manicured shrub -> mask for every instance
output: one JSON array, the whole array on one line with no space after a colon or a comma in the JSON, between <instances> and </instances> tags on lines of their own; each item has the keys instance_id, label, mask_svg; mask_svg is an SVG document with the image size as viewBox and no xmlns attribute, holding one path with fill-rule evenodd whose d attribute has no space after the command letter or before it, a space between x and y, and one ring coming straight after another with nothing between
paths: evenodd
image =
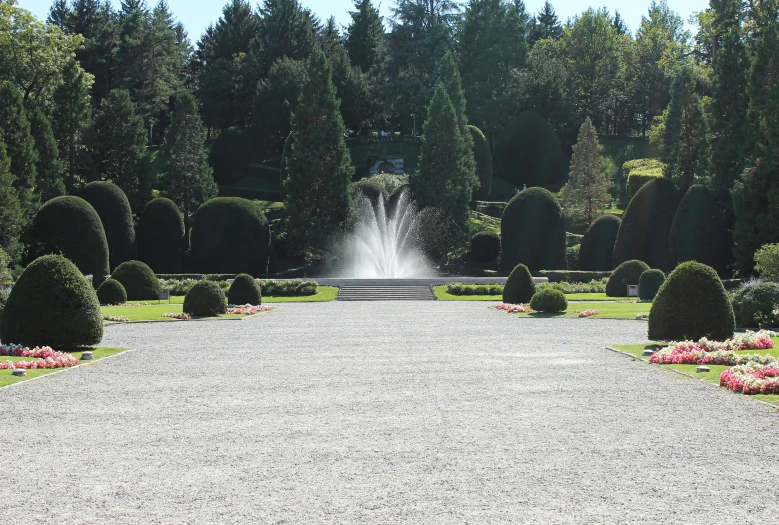
<instances>
[{"instance_id":1,"label":"manicured shrub","mask_svg":"<svg viewBox=\"0 0 779 525\"><path fill-rule=\"evenodd\" d=\"M199 207L194 216L191 234L191 249L190 253L193 270L204 273L247 273L256 276L266 273L270 249L271 236L268 222L257 203L245 199L233 197L219 197L208 201Z\"/></svg>"},{"instance_id":2,"label":"manicured shrub","mask_svg":"<svg viewBox=\"0 0 779 525\"><path fill-rule=\"evenodd\" d=\"M353 188L355 192L355 198L359 192L360 193L370 200L371 204L376 207L379 199L382 199L386 201L387 196L383 187L379 184L369 179L363 179L363 180L353 183Z\"/></svg>"},{"instance_id":3,"label":"manicured shrub","mask_svg":"<svg viewBox=\"0 0 779 525\"><path fill-rule=\"evenodd\" d=\"M496 174L520 189L523 185L548 187L559 186L563 183L567 168L562 151L561 143L555 131L544 118L532 111L527 111L520 114L514 121L509 123L497 137L495 148L496 157L495 162Z\"/></svg>"},{"instance_id":4,"label":"manicured shrub","mask_svg":"<svg viewBox=\"0 0 779 525\"><path fill-rule=\"evenodd\" d=\"M726 292L715 270L703 264L691 261L679 265L668 277L660 289L651 308L649 316L648 336L651 341L672 341L697 340L703 337L723 341L733 336L735 325L734 313Z\"/></svg>"},{"instance_id":5,"label":"manicured shrub","mask_svg":"<svg viewBox=\"0 0 779 525\"><path fill-rule=\"evenodd\" d=\"M43 205L36 215L33 227L34 244L32 252L37 256L48 254L61 254L73 262L84 275L93 275L93 285L99 285L109 273L109 250L103 225L96 211L87 201L75 196L62 196L50 200Z\"/></svg>"},{"instance_id":6,"label":"manicured shrub","mask_svg":"<svg viewBox=\"0 0 779 525\"><path fill-rule=\"evenodd\" d=\"M214 142L208 160L213 169L213 176L219 186L228 186L245 176L247 167L251 160L252 146L248 133L239 127L231 127L221 131L219 136Z\"/></svg>"},{"instance_id":7,"label":"manicured shrub","mask_svg":"<svg viewBox=\"0 0 779 525\"><path fill-rule=\"evenodd\" d=\"M137 232L139 259L148 265L155 273L180 273L183 269L183 256L186 249L185 228L183 215L176 204L172 200L165 198L155 198L146 205L139 220Z\"/></svg>"},{"instance_id":8,"label":"manicured shrub","mask_svg":"<svg viewBox=\"0 0 779 525\"><path fill-rule=\"evenodd\" d=\"M612 271L580 271L558 270L543 270L532 272L535 277L546 277L550 283L566 282L573 283L584 283L592 281L598 281L608 279L611 275Z\"/></svg>"},{"instance_id":9,"label":"manicured shrub","mask_svg":"<svg viewBox=\"0 0 779 525\"><path fill-rule=\"evenodd\" d=\"M614 247L618 231L622 221L614 215L608 214L600 217L592 222L582 238L578 261L578 270L589 271L609 271L613 269L613 260Z\"/></svg>"},{"instance_id":10,"label":"manicured shrub","mask_svg":"<svg viewBox=\"0 0 779 525\"><path fill-rule=\"evenodd\" d=\"M107 279L97 288L97 296L101 305L112 305L123 304L127 302L127 294L123 285L118 281L114 279Z\"/></svg>"},{"instance_id":11,"label":"manicured shrub","mask_svg":"<svg viewBox=\"0 0 779 525\"><path fill-rule=\"evenodd\" d=\"M614 246L613 263L615 267L626 261L636 259L644 261L653 268L669 271L673 267L669 251L669 234L680 197L672 182L668 179L658 178L647 183L639 190L630 202L624 214Z\"/></svg>"},{"instance_id":12,"label":"manicured shrub","mask_svg":"<svg viewBox=\"0 0 779 525\"><path fill-rule=\"evenodd\" d=\"M525 264L531 270L563 270L566 266L565 254L566 240L564 221L561 206L553 194L542 188L534 187L522 191L513 197L506 207L501 220L502 264L503 269L513 268L518 264Z\"/></svg>"},{"instance_id":13,"label":"manicured shrub","mask_svg":"<svg viewBox=\"0 0 779 525\"><path fill-rule=\"evenodd\" d=\"M766 244L756 251L754 257L755 263L755 268L763 279L770 281L779 281L779 244Z\"/></svg>"},{"instance_id":14,"label":"manicured shrub","mask_svg":"<svg viewBox=\"0 0 779 525\"><path fill-rule=\"evenodd\" d=\"M230 304L241 305L248 304L257 306L261 304L261 290L260 286L254 278L247 274L239 274L233 281L227 293L227 299Z\"/></svg>"},{"instance_id":15,"label":"manicured shrub","mask_svg":"<svg viewBox=\"0 0 779 525\"><path fill-rule=\"evenodd\" d=\"M612 273L608 280L606 287L606 295L612 297L625 297L627 294L627 285L639 285L641 276L645 272L651 269L646 263L639 260L631 260L620 264Z\"/></svg>"},{"instance_id":16,"label":"manicured shrub","mask_svg":"<svg viewBox=\"0 0 779 525\"><path fill-rule=\"evenodd\" d=\"M516 266L507 279L503 291L503 302L511 304L527 304L536 292L536 286L528 268L523 263Z\"/></svg>"},{"instance_id":17,"label":"manicured shrub","mask_svg":"<svg viewBox=\"0 0 779 525\"><path fill-rule=\"evenodd\" d=\"M0 338L4 344L18 344L26 346L49 346L56 350L66 350L98 344L103 337L103 326L98 299L93 289L76 266L71 261L59 255L47 255L37 259L27 267L11 290L0 324Z\"/></svg>"},{"instance_id":18,"label":"manicured shrub","mask_svg":"<svg viewBox=\"0 0 779 525\"><path fill-rule=\"evenodd\" d=\"M501 242L500 235L495 232L487 231L476 233L470 240L469 255L470 259L476 262L483 263L488 263L496 260L500 254L501 248Z\"/></svg>"},{"instance_id":19,"label":"manicured shrub","mask_svg":"<svg viewBox=\"0 0 779 525\"><path fill-rule=\"evenodd\" d=\"M639 299L643 301L650 301L654 300L660 288L665 280L665 275L661 270L655 269L650 269L641 274L639 282Z\"/></svg>"},{"instance_id":20,"label":"manicured shrub","mask_svg":"<svg viewBox=\"0 0 779 525\"><path fill-rule=\"evenodd\" d=\"M474 200L488 200L491 190L492 175L493 169L492 154L486 138L480 129L472 125L466 127L471 134L473 140L474 154L474 158L476 165L476 174L479 180L479 187L474 192Z\"/></svg>"},{"instance_id":21,"label":"manicured shrub","mask_svg":"<svg viewBox=\"0 0 779 525\"><path fill-rule=\"evenodd\" d=\"M126 261L137 259L138 251L131 207L126 195L119 187L112 183L104 181L96 181L88 184L79 192L79 196L91 204L100 218L104 229L109 250L109 261L111 270Z\"/></svg>"},{"instance_id":22,"label":"manicured shrub","mask_svg":"<svg viewBox=\"0 0 779 525\"><path fill-rule=\"evenodd\" d=\"M291 279L293 280L281 281L267 280L260 283L263 296L303 296L316 295L318 292L318 283L312 280L304 281L300 279Z\"/></svg>"},{"instance_id":23,"label":"manicured shrub","mask_svg":"<svg viewBox=\"0 0 779 525\"><path fill-rule=\"evenodd\" d=\"M643 185L652 180L663 177L664 165L660 159L644 158L642 159L635 159L628 161L623 164L623 172L627 177L627 196L629 201L634 196Z\"/></svg>"},{"instance_id":24,"label":"manicured shrub","mask_svg":"<svg viewBox=\"0 0 779 525\"><path fill-rule=\"evenodd\" d=\"M732 302L736 322L739 327L751 328L760 326L762 319L773 319L772 311L779 305L779 283L770 282L741 288L733 295Z\"/></svg>"},{"instance_id":25,"label":"manicured shrub","mask_svg":"<svg viewBox=\"0 0 779 525\"><path fill-rule=\"evenodd\" d=\"M149 266L140 261L129 261L122 264L115 269L111 277L122 284L126 291L128 300L137 301L156 299L159 297L160 285L159 280Z\"/></svg>"},{"instance_id":26,"label":"manicured shrub","mask_svg":"<svg viewBox=\"0 0 779 525\"><path fill-rule=\"evenodd\" d=\"M533 295L530 301L530 308L538 312L549 313L557 313L567 311L568 303L566 296L560 291L552 288L543 288Z\"/></svg>"},{"instance_id":27,"label":"manicured shrub","mask_svg":"<svg viewBox=\"0 0 779 525\"><path fill-rule=\"evenodd\" d=\"M217 283L210 281L200 281L193 286L186 294L183 305L183 312L195 316L208 317L226 313L227 309L225 295L221 288Z\"/></svg>"}]
</instances>

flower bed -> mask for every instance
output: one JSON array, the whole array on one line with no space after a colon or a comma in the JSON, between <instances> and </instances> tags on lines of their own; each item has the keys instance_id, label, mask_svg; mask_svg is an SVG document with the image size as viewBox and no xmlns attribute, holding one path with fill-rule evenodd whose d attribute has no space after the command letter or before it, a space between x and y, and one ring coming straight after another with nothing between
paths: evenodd
<instances>
[{"instance_id":1,"label":"flower bed","mask_svg":"<svg viewBox=\"0 0 779 525\"><path fill-rule=\"evenodd\" d=\"M191 320L191 316L189 314L181 312L182 313L164 313L163 312L162 317L175 319L182 320Z\"/></svg>"},{"instance_id":2,"label":"flower bed","mask_svg":"<svg viewBox=\"0 0 779 525\"><path fill-rule=\"evenodd\" d=\"M497 308L496 309L510 313L527 313L533 311L528 305L524 304L516 304L502 303L494 307Z\"/></svg>"},{"instance_id":3,"label":"flower bed","mask_svg":"<svg viewBox=\"0 0 779 525\"><path fill-rule=\"evenodd\" d=\"M765 356L754 354L738 354L737 352L745 350L761 350L774 348L774 344L771 338L776 336L775 332L761 331L740 334L724 342L713 341L703 338L697 342L688 341L672 343L668 346L657 351L650 357L650 362L662 364L707 364L732 366L750 363L769 364L777 360L772 356Z\"/></svg>"},{"instance_id":4,"label":"flower bed","mask_svg":"<svg viewBox=\"0 0 779 525\"><path fill-rule=\"evenodd\" d=\"M15 361L9 360L5 362L0 362L0 369L54 369L74 366L80 363L79 359L71 354L64 352L55 351L49 347L37 347L32 349L16 345L0 345L0 355L13 357L36 358L36 361Z\"/></svg>"},{"instance_id":5,"label":"flower bed","mask_svg":"<svg viewBox=\"0 0 779 525\"><path fill-rule=\"evenodd\" d=\"M746 365L738 366L725 370L720 377L720 386L724 387L737 392L749 395L760 394L779 394L779 366L773 365L768 366L756 363L751 363Z\"/></svg>"},{"instance_id":6,"label":"flower bed","mask_svg":"<svg viewBox=\"0 0 779 525\"><path fill-rule=\"evenodd\" d=\"M128 318L124 316L117 316L109 314L102 314L102 318L104 321L121 322L129 322Z\"/></svg>"},{"instance_id":7,"label":"flower bed","mask_svg":"<svg viewBox=\"0 0 779 525\"><path fill-rule=\"evenodd\" d=\"M649 313L639 313L637 314L636 315L636 319L639 320L648 320L649 317Z\"/></svg>"},{"instance_id":8,"label":"flower bed","mask_svg":"<svg viewBox=\"0 0 779 525\"><path fill-rule=\"evenodd\" d=\"M263 305L258 306L246 304L247 305L228 305L227 314L244 315L253 315L259 312L266 312L271 310L274 308L269 306Z\"/></svg>"},{"instance_id":9,"label":"flower bed","mask_svg":"<svg viewBox=\"0 0 779 525\"><path fill-rule=\"evenodd\" d=\"M580 312L578 315L579 318L584 318L598 315L601 313L597 310L585 310L587 311Z\"/></svg>"}]
</instances>

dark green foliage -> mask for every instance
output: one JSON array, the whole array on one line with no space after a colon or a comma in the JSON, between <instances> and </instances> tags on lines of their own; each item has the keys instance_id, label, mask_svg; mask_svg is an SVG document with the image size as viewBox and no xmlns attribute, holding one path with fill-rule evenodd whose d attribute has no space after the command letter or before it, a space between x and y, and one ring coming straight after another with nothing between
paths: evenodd
<instances>
[{"instance_id":1,"label":"dark green foliage","mask_svg":"<svg viewBox=\"0 0 779 525\"><path fill-rule=\"evenodd\" d=\"M93 275L93 284L99 285L109 273L109 250L104 229L99 216L93 207L83 199L73 196L62 196L49 201L42 206L34 220L33 233L36 243L32 250L35 256L60 253L73 262L84 275Z\"/></svg>"},{"instance_id":2,"label":"dark green foliage","mask_svg":"<svg viewBox=\"0 0 779 525\"><path fill-rule=\"evenodd\" d=\"M248 200L232 197L219 197L211 200L203 204L194 215L191 233L191 254L192 270L205 273L226 273L233 272L248 273L256 276L266 273L271 239L268 222L257 203Z\"/></svg>"},{"instance_id":3,"label":"dark green foliage","mask_svg":"<svg viewBox=\"0 0 779 525\"><path fill-rule=\"evenodd\" d=\"M745 171L735 183L731 191L735 221L732 231L735 265L739 276L748 277L754 270L754 254L762 245L779 242L779 229L774 226L779 223L779 162L771 158L759 158L755 166Z\"/></svg>"},{"instance_id":4,"label":"dark green foliage","mask_svg":"<svg viewBox=\"0 0 779 525\"><path fill-rule=\"evenodd\" d=\"M496 284L475 285L456 283L447 284L446 292L451 295L460 296L489 295L503 295L504 286Z\"/></svg>"},{"instance_id":5,"label":"dark green foliage","mask_svg":"<svg viewBox=\"0 0 779 525\"><path fill-rule=\"evenodd\" d=\"M183 268L183 256L186 247L185 230L183 216L174 202L165 198L156 198L149 202L144 209L138 224L137 234L139 259L148 265L156 273L179 273Z\"/></svg>"},{"instance_id":6,"label":"dark green foliage","mask_svg":"<svg viewBox=\"0 0 779 525\"><path fill-rule=\"evenodd\" d=\"M501 250L501 239L498 233L490 231L484 231L476 234L471 238L469 250L468 254L470 259L476 262L483 263L488 263L496 260L500 254Z\"/></svg>"},{"instance_id":7,"label":"dark green foliage","mask_svg":"<svg viewBox=\"0 0 779 525\"><path fill-rule=\"evenodd\" d=\"M386 200L388 197L383 187L379 184L368 179L367 179L356 182L352 185L356 193L360 193L370 200L373 206L376 206L380 198Z\"/></svg>"},{"instance_id":8,"label":"dark green foliage","mask_svg":"<svg viewBox=\"0 0 779 525\"><path fill-rule=\"evenodd\" d=\"M697 340L703 337L719 341L723 341L733 336L735 325L734 313L726 291L714 269L701 263L691 261L679 265L668 277L660 289L651 308L649 316L648 336L651 341L672 341Z\"/></svg>"},{"instance_id":9,"label":"dark green foliage","mask_svg":"<svg viewBox=\"0 0 779 525\"><path fill-rule=\"evenodd\" d=\"M566 248L566 268L572 271L576 271L579 269L578 265L578 261L581 245L577 244Z\"/></svg>"},{"instance_id":10,"label":"dark green foliage","mask_svg":"<svg viewBox=\"0 0 779 525\"><path fill-rule=\"evenodd\" d=\"M623 173L627 174L627 195L628 201L648 182L656 178L664 177L663 173L665 166L661 160L653 158L642 158L640 159L634 159L623 163Z\"/></svg>"},{"instance_id":11,"label":"dark green foliage","mask_svg":"<svg viewBox=\"0 0 779 525\"><path fill-rule=\"evenodd\" d=\"M284 296L306 296L318 294L318 282L311 280L304 281L300 279L291 279L293 280L281 281L268 280L260 282L263 296L273 296L277 297Z\"/></svg>"},{"instance_id":12,"label":"dark green foliage","mask_svg":"<svg viewBox=\"0 0 779 525\"><path fill-rule=\"evenodd\" d=\"M258 83L254 99L253 124L253 131L255 135L255 143L247 153L253 149L259 151L265 159L275 157L281 153L286 140L290 133L291 117L296 108L301 89L306 77L305 61L291 59L285 56L277 60L271 67L267 78L261 79Z\"/></svg>"},{"instance_id":13,"label":"dark green foliage","mask_svg":"<svg viewBox=\"0 0 779 525\"><path fill-rule=\"evenodd\" d=\"M533 272L533 275L539 277L546 277L550 283L586 283L592 281L598 281L609 278L612 272L610 271L576 271L563 270L559 271L539 271Z\"/></svg>"},{"instance_id":14,"label":"dark green foliage","mask_svg":"<svg viewBox=\"0 0 779 525\"><path fill-rule=\"evenodd\" d=\"M0 140L0 248L5 251L12 260L17 260L21 254L22 246L19 240L19 236L25 223L16 190L13 187L14 178L10 170L10 160L7 155L5 146Z\"/></svg>"},{"instance_id":15,"label":"dark green foliage","mask_svg":"<svg viewBox=\"0 0 779 525\"><path fill-rule=\"evenodd\" d=\"M51 124L46 115L40 107L36 107L28 112L32 134L38 155L36 166L37 173L36 190L42 201L66 194L63 178L64 164L59 157L59 150L53 134Z\"/></svg>"},{"instance_id":16,"label":"dark green foliage","mask_svg":"<svg viewBox=\"0 0 779 525\"><path fill-rule=\"evenodd\" d=\"M123 285L118 281L114 279L106 279L97 289L97 296L101 305L117 305L127 303L127 294Z\"/></svg>"},{"instance_id":17,"label":"dark green foliage","mask_svg":"<svg viewBox=\"0 0 779 525\"><path fill-rule=\"evenodd\" d=\"M7 156L10 160L10 172L15 178L13 185L20 203L24 218L29 220L37 207L38 197L33 194L37 176L36 164L39 158L31 132L30 122L24 108L21 95L16 87L10 82L5 82L0 85L0 142L5 143Z\"/></svg>"},{"instance_id":18,"label":"dark green foliage","mask_svg":"<svg viewBox=\"0 0 779 525\"><path fill-rule=\"evenodd\" d=\"M764 283L756 285L741 288L732 296L732 304L736 322L738 327L755 328L760 326L762 320L774 320L773 312L779 303L779 283Z\"/></svg>"},{"instance_id":19,"label":"dark green foliage","mask_svg":"<svg viewBox=\"0 0 779 525\"><path fill-rule=\"evenodd\" d=\"M123 262L138 258L135 229L134 229L132 212L129 201L123 191L113 183L102 181L97 181L88 184L79 192L79 196L91 204L101 219L108 244L110 268L114 269Z\"/></svg>"},{"instance_id":20,"label":"dark green foliage","mask_svg":"<svg viewBox=\"0 0 779 525\"><path fill-rule=\"evenodd\" d=\"M92 165L87 146L89 131L93 124L89 90L91 83L84 71L76 60L71 60L64 68L62 73L63 81L55 90L53 96L52 129L59 148L60 157L65 164L64 180L67 190L71 191L87 178Z\"/></svg>"},{"instance_id":21,"label":"dark green foliage","mask_svg":"<svg viewBox=\"0 0 779 525\"><path fill-rule=\"evenodd\" d=\"M503 289L503 302L511 304L527 304L536 293L536 286L528 268L523 263L516 266L507 279Z\"/></svg>"},{"instance_id":22,"label":"dark green foliage","mask_svg":"<svg viewBox=\"0 0 779 525\"><path fill-rule=\"evenodd\" d=\"M639 299L643 301L653 301L665 280L665 275L661 270L651 269L642 273L639 282Z\"/></svg>"},{"instance_id":23,"label":"dark green foliage","mask_svg":"<svg viewBox=\"0 0 779 525\"><path fill-rule=\"evenodd\" d=\"M486 138L482 132L474 126L468 124L467 128L472 137L474 149L474 156L476 167L476 172L479 182L479 187L474 193L474 199L484 200L488 199L491 191L492 173L493 168L492 155Z\"/></svg>"},{"instance_id":24,"label":"dark green foliage","mask_svg":"<svg viewBox=\"0 0 779 525\"><path fill-rule=\"evenodd\" d=\"M227 306L225 295L221 288L217 283L210 281L200 281L193 286L186 294L183 305L183 312L195 316L209 317L227 313Z\"/></svg>"},{"instance_id":25,"label":"dark green foliage","mask_svg":"<svg viewBox=\"0 0 779 525\"><path fill-rule=\"evenodd\" d=\"M364 72L370 71L378 62L380 57L384 39L384 30L378 9L372 5L371 0L354 0L355 11L350 11L351 21L348 27L346 39L344 43L352 64Z\"/></svg>"},{"instance_id":26,"label":"dark green foliage","mask_svg":"<svg viewBox=\"0 0 779 525\"><path fill-rule=\"evenodd\" d=\"M262 299L260 286L252 276L244 273L236 276L231 285L227 293L227 299L230 304L241 305L249 304L252 305L260 305Z\"/></svg>"},{"instance_id":27,"label":"dark green foliage","mask_svg":"<svg viewBox=\"0 0 779 525\"><path fill-rule=\"evenodd\" d=\"M544 118L531 110L520 114L517 119L508 124L498 136L495 145L495 174L518 188L522 188L523 184L530 186L552 187L561 185L567 172L560 141L555 131Z\"/></svg>"},{"instance_id":28,"label":"dark green foliage","mask_svg":"<svg viewBox=\"0 0 779 525\"><path fill-rule=\"evenodd\" d=\"M566 311L568 306L568 301L563 292L552 288L543 288L533 295L529 304L530 308L538 312L547 313L558 313Z\"/></svg>"},{"instance_id":29,"label":"dark green foliage","mask_svg":"<svg viewBox=\"0 0 779 525\"><path fill-rule=\"evenodd\" d=\"M636 259L644 261L652 267L666 271L673 267L669 252L669 235L674 215L681 196L669 179L656 179L649 182L640 189L630 202L623 216L614 247L613 260L614 267L626 261Z\"/></svg>"},{"instance_id":30,"label":"dark green foliage","mask_svg":"<svg viewBox=\"0 0 779 525\"><path fill-rule=\"evenodd\" d=\"M623 297L627 296L627 285L639 285L641 275L651 269L647 264L639 260L631 260L620 264L612 273L607 282L606 291L607 296L614 297Z\"/></svg>"},{"instance_id":31,"label":"dark green foliage","mask_svg":"<svg viewBox=\"0 0 779 525\"><path fill-rule=\"evenodd\" d=\"M8 299L0 324L0 337L4 344L18 344L31 347L40 346L49 346L57 350L68 350L99 344L103 335L103 324L98 299L89 283L73 263L60 255L47 255L35 260L27 267L14 286Z\"/></svg>"},{"instance_id":32,"label":"dark green foliage","mask_svg":"<svg viewBox=\"0 0 779 525\"><path fill-rule=\"evenodd\" d=\"M132 260L120 264L112 273L111 278L120 282L124 287L127 293L128 300L134 301L138 301L158 299L160 288L160 284L158 279L150 267L140 261Z\"/></svg>"},{"instance_id":33,"label":"dark green foliage","mask_svg":"<svg viewBox=\"0 0 779 525\"><path fill-rule=\"evenodd\" d=\"M675 214L669 236L670 261L674 266L683 262L694 260L712 267L721 275L728 273L728 268L732 261L732 240L724 213L718 204L712 191L700 185L694 185L689 189L680 202Z\"/></svg>"},{"instance_id":34,"label":"dark green foliage","mask_svg":"<svg viewBox=\"0 0 779 525\"><path fill-rule=\"evenodd\" d=\"M213 176L217 184L221 186L227 186L232 184L245 176L247 167L251 160L252 146L248 132L236 127L230 127L220 133L219 137L214 142L208 160L213 170Z\"/></svg>"},{"instance_id":35,"label":"dark green foliage","mask_svg":"<svg viewBox=\"0 0 779 525\"><path fill-rule=\"evenodd\" d=\"M620 225L622 221L614 215L608 214L600 217L591 223L583 236L578 259L578 269L584 271L605 271L613 269L613 257L614 247Z\"/></svg>"},{"instance_id":36,"label":"dark green foliage","mask_svg":"<svg viewBox=\"0 0 779 525\"><path fill-rule=\"evenodd\" d=\"M284 190L285 180L287 175L286 164L289 153L290 147L291 137L291 133L287 135L285 140L281 158L280 163L280 185L281 197L284 198Z\"/></svg>"},{"instance_id":37,"label":"dark green foliage","mask_svg":"<svg viewBox=\"0 0 779 525\"><path fill-rule=\"evenodd\" d=\"M566 244L564 220L561 207L555 196L545 189L536 187L525 190L514 196L506 207L501 220L502 264L503 269L512 268L521 263L527 265L532 271L543 270L565 270L565 250Z\"/></svg>"}]
</instances>

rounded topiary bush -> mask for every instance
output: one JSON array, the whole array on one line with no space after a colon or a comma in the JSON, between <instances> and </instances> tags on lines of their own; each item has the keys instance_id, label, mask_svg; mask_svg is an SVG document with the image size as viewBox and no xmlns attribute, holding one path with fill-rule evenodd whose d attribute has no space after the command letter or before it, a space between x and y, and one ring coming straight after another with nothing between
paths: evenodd
<instances>
[{"instance_id":1,"label":"rounded topiary bush","mask_svg":"<svg viewBox=\"0 0 779 525\"><path fill-rule=\"evenodd\" d=\"M548 187L561 185L564 180L567 169L560 140L555 131L544 118L533 111L527 111L522 113L505 127L497 137L495 147L495 166L497 175L520 189L523 185Z\"/></svg>"},{"instance_id":2,"label":"rounded topiary bush","mask_svg":"<svg viewBox=\"0 0 779 525\"><path fill-rule=\"evenodd\" d=\"M600 217L592 222L582 238L578 261L578 269L584 271L609 271L613 269L613 257L614 247L621 221L618 217L608 214Z\"/></svg>"},{"instance_id":3,"label":"rounded topiary bush","mask_svg":"<svg viewBox=\"0 0 779 525\"><path fill-rule=\"evenodd\" d=\"M49 346L56 350L66 350L99 344L103 335L103 324L98 299L92 287L75 265L64 257L57 255L47 255L37 259L26 268L13 287L7 301L0 324L0 338L4 344L18 344L31 347L38 346Z\"/></svg>"},{"instance_id":4,"label":"rounded topiary bush","mask_svg":"<svg viewBox=\"0 0 779 525\"><path fill-rule=\"evenodd\" d=\"M252 146L248 133L239 127L231 127L221 131L219 136L214 142L208 160L213 169L214 178L218 185L223 186L230 185L245 176L247 167L251 160Z\"/></svg>"},{"instance_id":5,"label":"rounded topiary bush","mask_svg":"<svg viewBox=\"0 0 779 525\"><path fill-rule=\"evenodd\" d=\"M111 276L115 280L120 282L125 289L127 294L127 299L135 301L142 300L158 299L160 288L159 280L149 266L140 261L129 261L122 264L116 268Z\"/></svg>"},{"instance_id":6,"label":"rounded topiary bush","mask_svg":"<svg viewBox=\"0 0 779 525\"><path fill-rule=\"evenodd\" d=\"M114 279L107 279L97 288L97 296L101 305L112 305L123 304L127 302L127 294L123 285L118 281Z\"/></svg>"},{"instance_id":7,"label":"rounded topiary bush","mask_svg":"<svg viewBox=\"0 0 779 525\"><path fill-rule=\"evenodd\" d=\"M156 273L168 274L183 273L183 257L186 250L185 228L183 215L176 204L172 200L165 198L155 198L146 205L140 217L137 230L138 248L139 259L148 265Z\"/></svg>"},{"instance_id":8,"label":"rounded topiary bush","mask_svg":"<svg viewBox=\"0 0 779 525\"><path fill-rule=\"evenodd\" d=\"M208 201L199 207L193 218L190 255L192 268L195 272L208 274L229 273L247 273L256 276L266 273L270 249L271 234L267 219L256 202L234 197L219 197Z\"/></svg>"},{"instance_id":9,"label":"rounded topiary bush","mask_svg":"<svg viewBox=\"0 0 779 525\"><path fill-rule=\"evenodd\" d=\"M735 325L734 313L726 291L715 270L707 265L691 261L679 265L668 277L660 289L651 308L649 316L648 336L651 341L674 341L697 340L703 337L716 340L725 340L733 336Z\"/></svg>"},{"instance_id":10,"label":"rounded topiary bush","mask_svg":"<svg viewBox=\"0 0 779 525\"><path fill-rule=\"evenodd\" d=\"M739 327L751 328L758 327L761 319L773 319L772 313L779 303L779 283L770 282L741 288L732 296L732 304L735 316L736 322Z\"/></svg>"},{"instance_id":11,"label":"rounded topiary bush","mask_svg":"<svg viewBox=\"0 0 779 525\"><path fill-rule=\"evenodd\" d=\"M101 283L109 273L109 249L101 219L95 210L87 201L75 196L62 196L50 200L43 205L36 215L33 226L33 236L36 241L32 251L37 256L48 254L60 254L71 260L84 275L93 275L93 285Z\"/></svg>"},{"instance_id":12,"label":"rounded topiary bush","mask_svg":"<svg viewBox=\"0 0 779 525\"><path fill-rule=\"evenodd\" d=\"M238 274L229 287L227 294L227 299L230 304L241 305L249 304L257 306L261 304L261 287L253 277L247 274Z\"/></svg>"},{"instance_id":13,"label":"rounded topiary bush","mask_svg":"<svg viewBox=\"0 0 779 525\"><path fill-rule=\"evenodd\" d=\"M627 285L639 285L641 276L645 272L651 269L646 263L639 260L631 260L620 264L611 274L606 285L606 295L612 297L625 297L627 294Z\"/></svg>"},{"instance_id":14,"label":"rounded topiary bush","mask_svg":"<svg viewBox=\"0 0 779 525\"><path fill-rule=\"evenodd\" d=\"M88 184L81 189L79 196L91 204L100 218L104 229L109 250L109 262L112 270L125 261L137 259L138 253L132 211L128 200L124 192L119 187L112 183L104 181L96 181Z\"/></svg>"},{"instance_id":15,"label":"rounded topiary bush","mask_svg":"<svg viewBox=\"0 0 779 525\"><path fill-rule=\"evenodd\" d=\"M557 313L566 311L568 306L568 302L563 292L552 288L543 288L533 295L530 301L530 308L538 312L547 313Z\"/></svg>"},{"instance_id":16,"label":"rounded topiary bush","mask_svg":"<svg viewBox=\"0 0 779 525\"><path fill-rule=\"evenodd\" d=\"M502 267L506 269L513 268L518 264L525 264L531 271L544 270L562 270L566 268L566 234L562 209L558 201L551 192L542 188L534 187L522 191L515 195L506 206L501 219Z\"/></svg>"},{"instance_id":17,"label":"rounded topiary bush","mask_svg":"<svg viewBox=\"0 0 779 525\"><path fill-rule=\"evenodd\" d=\"M379 199L386 201L387 196L384 189L380 184L368 179L366 179L356 182L352 185L356 195L361 194L369 200L375 208L377 206Z\"/></svg>"},{"instance_id":18,"label":"rounded topiary bush","mask_svg":"<svg viewBox=\"0 0 779 525\"><path fill-rule=\"evenodd\" d=\"M504 303L515 304L525 304L529 302L536 292L535 283L526 265L518 264L508 277L504 286L502 299Z\"/></svg>"},{"instance_id":19,"label":"rounded topiary bush","mask_svg":"<svg viewBox=\"0 0 779 525\"><path fill-rule=\"evenodd\" d=\"M474 192L474 199L481 200L488 199L491 192L491 187L493 167L492 156L489 145L485 136L480 129L472 125L466 126L471 135L473 140L474 152L474 158L476 166L476 172L479 182L479 186Z\"/></svg>"},{"instance_id":20,"label":"rounded topiary bush","mask_svg":"<svg viewBox=\"0 0 779 525\"><path fill-rule=\"evenodd\" d=\"M207 317L227 313L226 299L224 293L217 283L210 281L200 281L193 286L186 294L183 305L183 312L195 316Z\"/></svg>"},{"instance_id":21,"label":"rounded topiary bush","mask_svg":"<svg viewBox=\"0 0 779 525\"><path fill-rule=\"evenodd\" d=\"M474 261L480 263L487 263L495 261L499 257L501 250L501 241L499 233L488 231L476 233L470 240L469 253L469 258Z\"/></svg>"},{"instance_id":22,"label":"rounded topiary bush","mask_svg":"<svg viewBox=\"0 0 779 525\"><path fill-rule=\"evenodd\" d=\"M661 270L655 269L651 269L642 273L639 280L639 299L643 301L653 301L665 280L665 275Z\"/></svg>"}]
</instances>

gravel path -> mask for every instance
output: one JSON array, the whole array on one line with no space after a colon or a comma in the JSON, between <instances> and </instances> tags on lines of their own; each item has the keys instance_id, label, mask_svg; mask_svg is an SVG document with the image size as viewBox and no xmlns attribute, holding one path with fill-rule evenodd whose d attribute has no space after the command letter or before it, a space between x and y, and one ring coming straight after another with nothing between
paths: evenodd
<instances>
[{"instance_id":1,"label":"gravel path","mask_svg":"<svg viewBox=\"0 0 779 525\"><path fill-rule=\"evenodd\" d=\"M107 327L104 345L136 348L112 359L0 391L0 488L0 523L105 524L321 524L674 523L779 523L779 413L766 405L604 350L604 343L644 341L646 325L636 321L521 319L470 302L336 303L281 304L276 311L242 321L125 325Z\"/></svg>"}]
</instances>

